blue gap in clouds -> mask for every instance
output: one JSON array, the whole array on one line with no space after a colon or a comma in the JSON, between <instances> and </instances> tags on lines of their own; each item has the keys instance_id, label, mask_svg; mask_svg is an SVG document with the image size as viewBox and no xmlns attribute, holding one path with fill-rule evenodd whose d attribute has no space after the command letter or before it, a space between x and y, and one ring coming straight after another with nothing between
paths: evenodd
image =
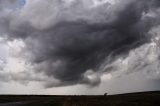
<instances>
[{"instance_id":1,"label":"blue gap in clouds","mask_svg":"<svg viewBox=\"0 0 160 106\"><path fill-rule=\"evenodd\" d=\"M26 1L27 0L18 0L19 6L21 7L25 5Z\"/></svg>"}]
</instances>

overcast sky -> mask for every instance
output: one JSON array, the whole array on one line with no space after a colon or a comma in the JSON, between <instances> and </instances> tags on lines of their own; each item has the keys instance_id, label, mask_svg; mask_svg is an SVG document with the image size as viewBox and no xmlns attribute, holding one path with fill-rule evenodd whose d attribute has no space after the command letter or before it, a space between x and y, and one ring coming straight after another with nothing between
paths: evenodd
<instances>
[{"instance_id":1,"label":"overcast sky","mask_svg":"<svg viewBox=\"0 0 160 106\"><path fill-rule=\"evenodd\" d=\"M62 94L60 95L69 94L103 94L107 92L111 94L145 91L160 90L160 47L159 49L160 43L160 0L0 0L0 94Z\"/></svg>"}]
</instances>

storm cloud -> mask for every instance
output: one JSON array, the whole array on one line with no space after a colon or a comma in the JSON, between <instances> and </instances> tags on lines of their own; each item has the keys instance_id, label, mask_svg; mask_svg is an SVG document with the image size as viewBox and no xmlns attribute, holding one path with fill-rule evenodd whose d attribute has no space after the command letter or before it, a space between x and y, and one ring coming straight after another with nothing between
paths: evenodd
<instances>
[{"instance_id":1,"label":"storm cloud","mask_svg":"<svg viewBox=\"0 0 160 106\"><path fill-rule=\"evenodd\" d=\"M135 49L149 42L151 42L152 34L149 33L151 30L159 25L159 10L160 2L157 0L119 0L112 4L106 2L99 4L95 4L95 0L73 0L69 1L65 0L28 0L25 5L23 9L19 10L14 10L12 9L7 11L4 9L0 11L4 11L0 15L0 27L1 35L9 40L20 39L24 42L26 46L22 49L19 56L25 57L33 67L34 73L43 73L49 77L59 81L55 82L46 82L46 87L59 86L64 86L78 84L88 84L94 86L100 84L101 80L100 77L103 72L110 72L115 71L113 66L107 69L104 69L105 66L114 62L118 58L122 57L126 58L129 54L130 51Z\"/></svg>"}]
</instances>

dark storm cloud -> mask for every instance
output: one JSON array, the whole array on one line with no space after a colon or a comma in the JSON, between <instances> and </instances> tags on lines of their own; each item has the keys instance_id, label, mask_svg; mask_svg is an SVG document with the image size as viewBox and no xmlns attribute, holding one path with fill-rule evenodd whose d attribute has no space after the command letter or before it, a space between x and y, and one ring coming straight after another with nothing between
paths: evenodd
<instances>
[{"instance_id":1,"label":"dark storm cloud","mask_svg":"<svg viewBox=\"0 0 160 106\"><path fill-rule=\"evenodd\" d=\"M127 55L128 52L134 48L138 47L143 44L150 41L150 37L148 34L151 28L159 24L157 21L157 17L143 17L145 13L146 15L150 10L159 8L159 1L153 0L149 1L141 0L142 1L134 0L123 0L118 4L120 5L116 4L110 7L111 11L114 15L109 17L111 21L108 22L107 19L103 22L91 22L84 18L80 19L66 21L66 20L57 21L57 23L50 26L44 29L37 29L32 26L29 22L19 22L18 20L16 24L7 23L8 27L7 31L5 31L9 37L14 38L18 38L23 39L27 46L26 51L30 52L32 58L31 60L34 66L35 72L44 72L47 76L52 77L60 81L57 85L51 83L51 85L46 85L50 87L53 86L61 86L77 84L83 84L98 85L100 82L100 78L96 77L93 79L86 77L86 71L91 70L96 73L100 72L99 68L104 61L106 61L106 57L111 56L112 60L121 55ZM99 18L101 15L106 16L103 14L99 14ZM117 5L117 8L113 7ZM111 13L106 15L112 15Z\"/></svg>"}]
</instances>

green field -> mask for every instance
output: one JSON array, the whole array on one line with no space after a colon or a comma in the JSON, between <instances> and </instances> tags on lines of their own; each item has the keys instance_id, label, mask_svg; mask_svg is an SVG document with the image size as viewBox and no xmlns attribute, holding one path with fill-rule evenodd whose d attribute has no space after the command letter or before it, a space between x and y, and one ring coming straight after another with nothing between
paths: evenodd
<instances>
[{"instance_id":1,"label":"green field","mask_svg":"<svg viewBox=\"0 0 160 106\"><path fill-rule=\"evenodd\" d=\"M104 95L94 96L56 96L38 95L1 95L0 98L0 106L160 106L160 92L145 92L141 93L132 93L128 94L112 95L102 96Z\"/></svg>"}]
</instances>

